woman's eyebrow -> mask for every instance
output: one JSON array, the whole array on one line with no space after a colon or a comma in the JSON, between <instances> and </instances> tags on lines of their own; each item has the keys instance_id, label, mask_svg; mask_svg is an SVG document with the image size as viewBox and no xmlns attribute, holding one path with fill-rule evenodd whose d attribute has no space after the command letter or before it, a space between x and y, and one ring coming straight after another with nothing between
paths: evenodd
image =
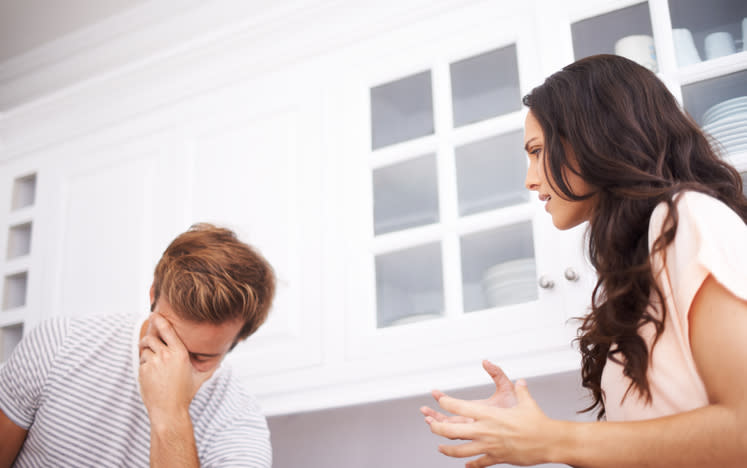
<instances>
[{"instance_id":1,"label":"woman's eyebrow","mask_svg":"<svg viewBox=\"0 0 747 468\"><path fill-rule=\"evenodd\" d=\"M529 147L532 142L538 138L536 137L532 137L534 138L531 138L525 143L524 148L525 152L529 152Z\"/></svg>"}]
</instances>

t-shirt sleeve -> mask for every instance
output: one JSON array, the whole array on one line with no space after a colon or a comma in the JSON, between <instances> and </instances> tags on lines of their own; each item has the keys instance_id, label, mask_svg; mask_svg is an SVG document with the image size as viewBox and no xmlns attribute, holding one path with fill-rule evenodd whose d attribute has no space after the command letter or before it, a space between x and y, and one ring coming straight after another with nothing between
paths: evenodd
<instances>
[{"instance_id":1,"label":"t-shirt sleeve","mask_svg":"<svg viewBox=\"0 0 747 468\"><path fill-rule=\"evenodd\" d=\"M688 330L687 317L693 300L705 279L710 275L730 292L741 299L747 300L747 225L734 211L718 200L704 194L693 192L686 192L679 197L676 204L679 219L674 241L666 248L665 263L676 309L679 313L684 330ZM662 205L654 211L650 228L650 242L660 233L666 213L666 206Z\"/></svg>"},{"instance_id":2,"label":"t-shirt sleeve","mask_svg":"<svg viewBox=\"0 0 747 468\"><path fill-rule=\"evenodd\" d=\"M272 468L272 454L270 434L265 417L261 413L259 407L252 398L248 404L237 411L237 416L210 441L209 447L204 456L201 456L202 466L212 468L242 467L255 468Z\"/></svg>"},{"instance_id":3,"label":"t-shirt sleeve","mask_svg":"<svg viewBox=\"0 0 747 468\"><path fill-rule=\"evenodd\" d=\"M32 424L41 399L47 378L66 335L69 321L65 318L54 318L41 323L25 336L16 347L7 361L0 369L0 408L8 418L20 427L27 429Z\"/></svg>"}]
</instances>

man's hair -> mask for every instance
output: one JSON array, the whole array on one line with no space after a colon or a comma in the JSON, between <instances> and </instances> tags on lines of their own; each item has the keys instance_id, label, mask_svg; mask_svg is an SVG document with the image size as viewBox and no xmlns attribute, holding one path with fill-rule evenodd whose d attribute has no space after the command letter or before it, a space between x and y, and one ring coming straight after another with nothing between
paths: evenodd
<instances>
[{"instance_id":1,"label":"man's hair","mask_svg":"<svg viewBox=\"0 0 747 468\"><path fill-rule=\"evenodd\" d=\"M275 275L272 267L262 255L250 246L240 241L231 230L204 223L195 225L172 241L164 252L155 269L153 287L153 308L159 298L163 297L180 317L187 320L217 324L240 319L244 323L237 337L237 341L245 339L257 330L267 318L275 292Z\"/></svg>"}]
</instances>

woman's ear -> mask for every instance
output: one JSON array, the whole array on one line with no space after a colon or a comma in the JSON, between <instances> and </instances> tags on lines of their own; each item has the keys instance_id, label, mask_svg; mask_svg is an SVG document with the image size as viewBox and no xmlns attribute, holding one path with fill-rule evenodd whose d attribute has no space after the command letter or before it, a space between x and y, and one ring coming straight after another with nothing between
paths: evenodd
<instances>
[{"instance_id":1,"label":"woman's ear","mask_svg":"<svg viewBox=\"0 0 747 468\"><path fill-rule=\"evenodd\" d=\"M153 311L155 307L154 294L154 287L152 284L149 291L150 302L151 306L151 312Z\"/></svg>"}]
</instances>

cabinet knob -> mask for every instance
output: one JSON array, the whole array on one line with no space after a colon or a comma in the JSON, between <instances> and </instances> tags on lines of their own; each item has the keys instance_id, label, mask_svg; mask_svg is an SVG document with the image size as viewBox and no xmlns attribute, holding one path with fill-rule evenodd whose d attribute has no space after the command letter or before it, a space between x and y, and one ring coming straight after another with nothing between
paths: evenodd
<instances>
[{"instance_id":1,"label":"cabinet knob","mask_svg":"<svg viewBox=\"0 0 747 468\"><path fill-rule=\"evenodd\" d=\"M575 282L579 280L580 276L573 268L570 267L565 270L564 275L565 279L571 282Z\"/></svg>"},{"instance_id":2,"label":"cabinet knob","mask_svg":"<svg viewBox=\"0 0 747 468\"><path fill-rule=\"evenodd\" d=\"M538 281L538 284L541 288L546 289L552 289L554 286L554 281L549 278L545 275L541 275Z\"/></svg>"}]
</instances>

